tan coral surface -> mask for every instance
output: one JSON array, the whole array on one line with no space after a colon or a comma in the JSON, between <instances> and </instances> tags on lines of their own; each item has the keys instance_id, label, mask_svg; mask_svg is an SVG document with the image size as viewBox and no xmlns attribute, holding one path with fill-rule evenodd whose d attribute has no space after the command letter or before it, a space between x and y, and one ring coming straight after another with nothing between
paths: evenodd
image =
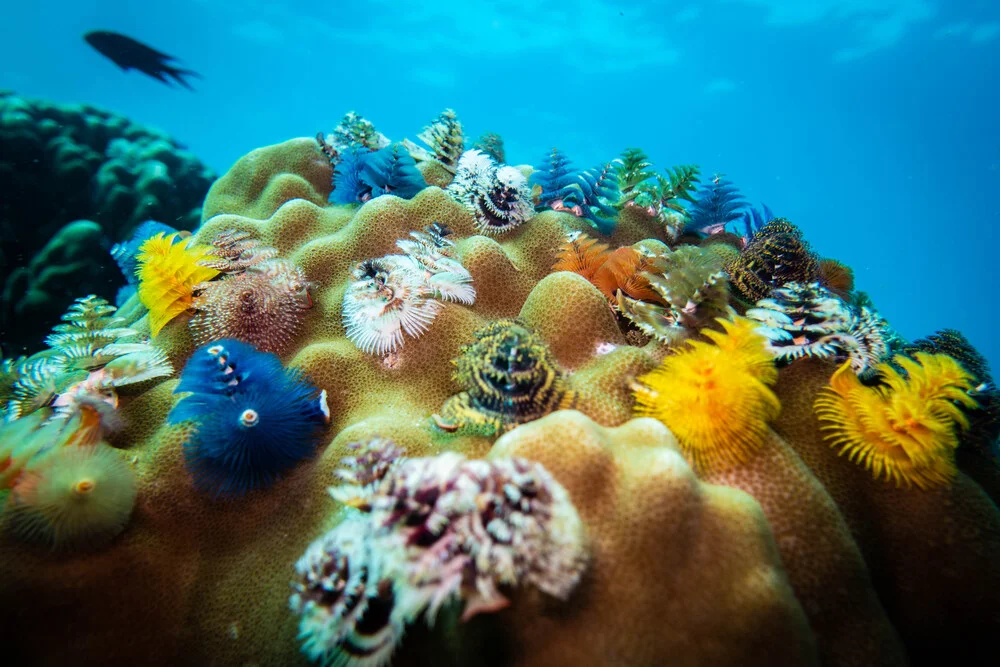
<instances>
[{"instance_id":1,"label":"tan coral surface","mask_svg":"<svg viewBox=\"0 0 1000 667\"><path fill-rule=\"evenodd\" d=\"M471 217L439 188L429 187L411 201L383 196L358 209L324 205L331 171L312 141L295 140L249 153L215 184L205 205L207 219L196 236L203 241L228 228L247 231L301 267L317 288L297 341L284 359L328 392L333 419L318 455L269 489L237 500L215 502L195 491L182 459L183 430L164 426L177 380L167 380L141 395L121 397L126 428L111 441L133 465L141 483L137 506L126 534L106 550L93 554L45 554L20 545L5 530L0 541L0 606L15 613L24 636L13 648L18 664L113 661L119 664L292 664L299 661L295 618L286 610L292 564L327 523L332 506L325 491L347 443L379 434L393 438L413 456L457 448L474 457L488 452L492 439L436 432L429 418L454 391L451 360L477 329L494 318L522 315L528 325L548 327L548 317L564 309L582 323L595 322L582 352L573 337L548 329L557 358L576 367L589 359L607 369L602 381L625 395L622 382L609 376L619 369L595 353L601 335L618 335L605 299L585 281L567 295L557 288L576 276L545 278L566 232L563 213L547 213L499 241L475 235ZM345 339L340 307L350 268L360 260L395 252L395 241L434 222L447 224L458 239L458 256L473 275L479 298L473 308L448 303L424 337L410 341L390 360L366 355ZM194 347L184 315L169 323L154 340L180 370ZM595 409L602 422L615 423L628 419L628 410ZM528 298L539 281L540 296Z\"/></svg>"},{"instance_id":2,"label":"tan coral surface","mask_svg":"<svg viewBox=\"0 0 1000 667\"><path fill-rule=\"evenodd\" d=\"M110 440L139 476L138 501L131 523L110 547L96 552L46 553L17 543L0 521L0 625L13 639L4 648L10 664L306 665L297 647L297 619L286 608L293 565L309 543L338 518L326 489L349 443L378 435L392 438L413 457L454 449L472 457L513 453L541 460L568 489L593 539L593 567L570 602L562 605L527 592L515 596L513 608L456 626L441 619L433 631L410 630L393 664L466 664L485 655L491 664L658 665L812 665L926 664L989 649L1000 628L1000 512L987 496L963 474L953 487L929 493L895 489L835 453L819 434L811 402L834 368L804 361L783 370L776 391L784 405L769 446L743 467L698 480L661 424L632 419L632 381L656 366L665 349L629 346L605 297L581 276L549 272L567 232L588 224L566 213L545 212L498 239L475 236L472 217L435 186L408 200L381 196L359 208L326 205L331 168L312 140L298 139L252 152L234 165L209 192L199 242L227 229L245 230L300 267L316 286L298 336L282 358L328 392L332 419L316 454L270 488L228 501L214 501L194 489L183 459L184 428L164 426L177 379L126 388L120 396L125 427ZM429 419L455 391L451 361L484 323L514 316L539 332L569 376L579 412L559 412L509 432L495 447L493 438L443 433ZM472 275L478 298L473 306L446 304L427 332L385 358L364 354L346 339L340 309L350 270L359 261L395 252L395 242L435 221L453 229L457 257ZM185 317L181 315L154 339L179 371L194 348ZM616 247L663 235L651 217L633 211L607 242ZM135 316L141 312L133 300L120 311Z\"/></svg>"},{"instance_id":3,"label":"tan coral surface","mask_svg":"<svg viewBox=\"0 0 1000 667\"><path fill-rule=\"evenodd\" d=\"M961 471L953 485L928 491L898 487L876 480L861 465L853 465L823 441L811 407L819 391L828 384L835 365L812 360L802 360L782 371L776 390L784 409L775 426L834 499L868 566L874 585L890 618L908 648L913 662L922 664L936 657L964 664L991 649L1000 626L1000 512L983 490Z\"/></svg>"},{"instance_id":4,"label":"tan coral surface","mask_svg":"<svg viewBox=\"0 0 1000 667\"><path fill-rule=\"evenodd\" d=\"M497 441L490 456L520 456L540 461L568 491L588 529L594 559L585 581L566 607L548 611L544 601L526 596L507 615L517 665L818 665L816 650L806 620L783 571L774 541L759 505L747 494L701 482L685 461L672 434L655 419L637 419L614 429L602 428L577 411L561 411L508 433Z\"/></svg>"}]
</instances>

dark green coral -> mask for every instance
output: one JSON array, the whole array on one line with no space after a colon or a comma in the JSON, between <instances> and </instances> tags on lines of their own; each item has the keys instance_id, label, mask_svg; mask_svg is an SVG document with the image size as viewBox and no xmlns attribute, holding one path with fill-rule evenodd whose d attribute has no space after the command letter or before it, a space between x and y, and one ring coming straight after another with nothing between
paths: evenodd
<instances>
[{"instance_id":1,"label":"dark green coral","mask_svg":"<svg viewBox=\"0 0 1000 667\"><path fill-rule=\"evenodd\" d=\"M215 175L191 153L164 133L137 124L124 117L86 104L59 104L27 98L0 90L0 190L5 194L0 216L0 288L0 330L4 331L0 344L8 356L40 349L43 336L76 295L90 291L112 300L121 280L107 254L112 243L127 238L139 224L149 219L164 220L179 229L195 230L200 220L202 202Z\"/></svg>"}]
</instances>

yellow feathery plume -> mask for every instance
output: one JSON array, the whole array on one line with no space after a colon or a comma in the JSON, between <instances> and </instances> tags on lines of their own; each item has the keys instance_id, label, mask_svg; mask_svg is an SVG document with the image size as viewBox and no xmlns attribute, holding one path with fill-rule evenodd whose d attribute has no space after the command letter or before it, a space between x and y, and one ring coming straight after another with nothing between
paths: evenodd
<instances>
[{"instance_id":1,"label":"yellow feathery plume","mask_svg":"<svg viewBox=\"0 0 1000 667\"><path fill-rule=\"evenodd\" d=\"M829 386L815 401L815 409L828 441L850 459L867 467L876 479L886 479L900 486L914 486L925 489L948 484L955 476L954 451L960 443L955 426L965 428L969 424L958 403L973 408L977 403L966 393L972 388L972 378L955 360L946 355L917 353L915 360L899 355L893 361L905 371L905 375L889 364L878 366L884 386L868 387L862 384L847 362L834 373Z\"/></svg>"},{"instance_id":2,"label":"yellow feathery plume","mask_svg":"<svg viewBox=\"0 0 1000 667\"><path fill-rule=\"evenodd\" d=\"M760 332L758 323L742 317L734 317L730 319L717 318L718 322L724 327L725 333L703 328L700 332L712 340L724 352L730 354L742 361L750 372L762 382L771 386L777 381L778 373L774 361L774 355L767 351L767 338Z\"/></svg>"},{"instance_id":3,"label":"yellow feathery plume","mask_svg":"<svg viewBox=\"0 0 1000 667\"><path fill-rule=\"evenodd\" d=\"M148 308L151 334L156 336L165 324L192 306L194 287L200 283L210 280L218 275L219 270L201 265L202 260L211 259L210 246L195 244L190 240L175 243L178 233L167 235L161 233L146 240L139 248L137 274L139 278L138 295L141 302Z\"/></svg>"},{"instance_id":4,"label":"yellow feathery plume","mask_svg":"<svg viewBox=\"0 0 1000 667\"><path fill-rule=\"evenodd\" d=\"M773 365L766 352L764 338L751 335L743 323L724 323L728 333L716 333L711 337L717 345L692 341L684 351L666 358L660 367L639 378L634 388L636 415L653 417L664 423L676 436L685 456L699 472L720 471L745 462L766 440L769 422L781 411L778 399L761 378L772 378L760 360L764 358Z\"/></svg>"},{"instance_id":5,"label":"yellow feathery plume","mask_svg":"<svg viewBox=\"0 0 1000 667\"><path fill-rule=\"evenodd\" d=\"M968 418L958 405L961 404L968 408L974 408L979 405L968 393L973 381L972 377L959 362L949 355L917 352L914 360L904 356L897 356L894 362L906 372L905 378L889 365L882 366L882 378L891 391L898 391L904 387L926 402L940 415L953 420L963 429L968 428Z\"/></svg>"}]
</instances>

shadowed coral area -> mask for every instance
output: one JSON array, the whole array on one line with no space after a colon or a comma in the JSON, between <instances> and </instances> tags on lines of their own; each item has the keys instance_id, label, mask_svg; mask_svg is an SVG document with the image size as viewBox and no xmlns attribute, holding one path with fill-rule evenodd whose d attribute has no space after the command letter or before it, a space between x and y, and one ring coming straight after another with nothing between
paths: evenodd
<instances>
[{"instance_id":1,"label":"shadowed coral area","mask_svg":"<svg viewBox=\"0 0 1000 667\"><path fill-rule=\"evenodd\" d=\"M590 532L594 563L576 598L567 609L547 610L539 599L522 599L506 616L516 665L577 665L748 664L799 665L819 664L803 613L783 573L777 551L759 506L749 495L700 482L681 455L675 440L666 428L651 419L637 419L615 429L603 429L576 411L563 411L517 429L498 440L490 456L520 456L542 462L569 493ZM551 436L560 433L558 444Z\"/></svg>"},{"instance_id":2,"label":"shadowed coral area","mask_svg":"<svg viewBox=\"0 0 1000 667\"><path fill-rule=\"evenodd\" d=\"M900 488L876 479L861 465L852 464L824 439L815 413L807 408L826 389L837 366L832 363L809 359L796 362L781 372L775 391L784 406L774 428L791 445L835 501L867 563L876 590L890 618L908 648L912 664L929 664L942 659L962 664L991 649L998 624L997 612L1000 596L996 583L1000 580L1000 511L978 485L960 471L950 486L929 490Z\"/></svg>"},{"instance_id":3,"label":"shadowed coral area","mask_svg":"<svg viewBox=\"0 0 1000 667\"><path fill-rule=\"evenodd\" d=\"M594 231L589 221L564 212L544 211L497 238L477 234L475 217L439 187L426 187L410 200L381 195L359 206L329 206L331 166L313 139L298 139L251 152L215 184L204 206L205 220L190 242L209 245L220 237L252 239L300 272L313 305L297 314L297 330L276 351L282 363L327 396L330 416L313 454L283 472L270 487L223 500L198 492L184 458L193 425L165 423L178 400L176 378L119 388L120 429L106 436L112 451L136 476L136 505L125 531L104 548L54 555L16 540L7 511L0 514L0 625L19 638L4 650L11 664L308 665L297 638L299 619L288 607L295 564L310 545L348 513L326 493L353 444L386 437L414 458L457 452L470 460L516 456L540 463L566 489L585 527L589 566L565 601L512 585L501 590L512 606L462 622L456 605L443 605L433 628L414 621L391 659L393 665L924 665L988 654L997 633L1000 604L1000 511L960 467L952 484L928 490L898 488L879 480L831 447L814 412L815 399L828 385L836 366L817 359L797 360L779 371L750 351L756 329L742 319L726 334L692 331L693 347L744 360L739 371L755 382L772 385L781 406L760 421L755 446L722 470L693 470L668 426L650 418L633 419L635 380L680 355L657 341L635 343L605 295L577 272L551 271L569 232ZM343 301L358 264L398 253L412 232L450 229L448 253L471 275L474 304L442 300L425 332L386 354L369 354L346 337ZM432 419L450 397L468 390L454 380L452 363L484 328L515 317L557 373L575 409L542 414L498 437L441 430ZM641 207L626 206L606 244L614 248L671 240L664 223ZM167 323L151 342L179 372L196 348L186 311ZM135 297L115 313L135 336L149 334L149 319ZM518 332L491 362L499 369L519 369Z\"/></svg>"},{"instance_id":4,"label":"shadowed coral area","mask_svg":"<svg viewBox=\"0 0 1000 667\"><path fill-rule=\"evenodd\" d=\"M723 472L705 474L706 481L744 490L759 502L772 530L791 584L814 630L821 653L828 664L853 665L907 665L905 650L874 591L867 568L836 505L823 486L784 440L772 432L764 446L746 462Z\"/></svg>"},{"instance_id":5,"label":"shadowed coral area","mask_svg":"<svg viewBox=\"0 0 1000 667\"><path fill-rule=\"evenodd\" d=\"M5 313L0 320L21 323L42 319L48 324L54 323L65 306L82 293L109 293L108 287L119 280L116 267L107 261L105 252L109 246L109 240L101 226L89 220L77 220L52 233L47 243L23 266L13 268L10 277L1 290ZM5 344L10 343L10 350L15 352L14 334L21 335L21 327L5 326ZM31 335L39 339L45 327L33 328L24 341ZM31 340L32 347L37 340Z\"/></svg>"}]
</instances>

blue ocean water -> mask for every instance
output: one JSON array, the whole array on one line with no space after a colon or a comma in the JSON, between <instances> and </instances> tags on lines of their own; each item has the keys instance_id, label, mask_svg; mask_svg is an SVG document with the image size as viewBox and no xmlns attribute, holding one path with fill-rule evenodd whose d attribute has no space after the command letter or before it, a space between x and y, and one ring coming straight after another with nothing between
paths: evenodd
<instances>
[{"instance_id":1,"label":"blue ocean water","mask_svg":"<svg viewBox=\"0 0 1000 667\"><path fill-rule=\"evenodd\" d=\"M712 0L701 2L438 2L287 2L180 0L165 4L100 0L10 4L0 27L0 87L57 102L90 102L167 131L220 173L252 148L332 129L345 111L356 109L392 138L412 137L445 107L455 108L471 137L489 129L503 135L510 163L537 163L549 147L557 145L583 166L610 159L627 146L641 146L659 167L697 162L705 174L724 173L753 203L763 202L801 227L817 252L853 266L858 285L905 338L914 339L944 327L959 328L998 367L995 228L1000 224L1000 136L995 123L1000 94L1000 8L994 0ZM177 57L204 76L194 92L165 86L136 72L123 73L84 42L81 35L95 28L124 33Z\"/></svg>"}]
</instances>

